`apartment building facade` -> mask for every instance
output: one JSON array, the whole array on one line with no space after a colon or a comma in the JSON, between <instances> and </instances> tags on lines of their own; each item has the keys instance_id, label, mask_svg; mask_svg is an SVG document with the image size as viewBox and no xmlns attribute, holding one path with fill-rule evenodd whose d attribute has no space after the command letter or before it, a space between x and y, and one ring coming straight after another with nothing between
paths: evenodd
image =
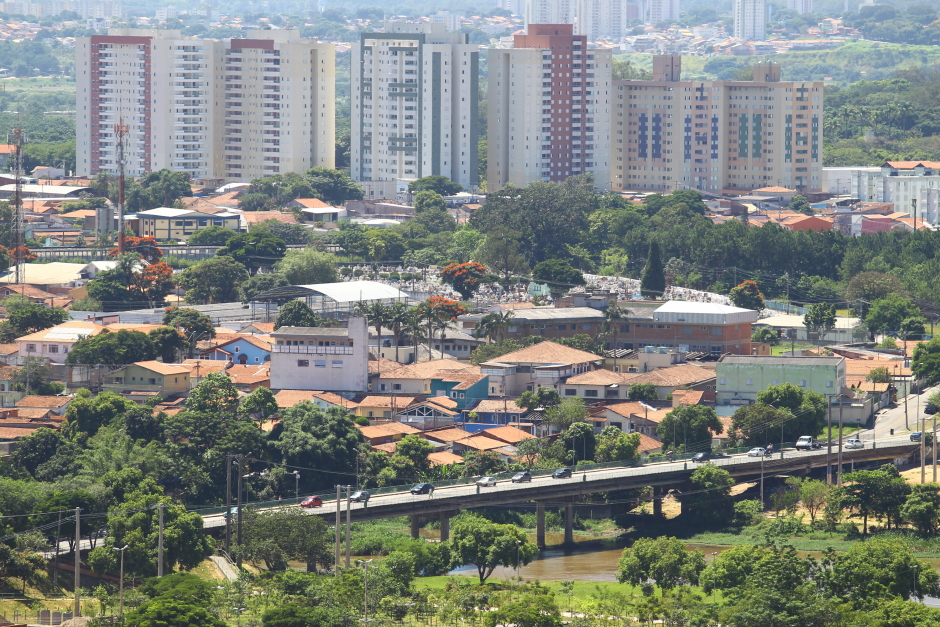
<instances>
[{"instance_id":1,"label":"apartment building facade","mask_svg":"<svg viewBox=\"0 0 940 627\"><path fill-rule=\"evenodd\" d=\"M649 23L656 24L665 20L678 20L680 15L679 0L648 0L649 4Z\"/></svg>"},{"instance_id":2,"label":"apartment building facade","mask_svg":"<svg viewBox=\"0 0 940 627\"><path fill-rule=\"evenodd\" d=\"M610 181L610 142L612 57L609 49L588 49L586 35L573 35L573 26L564 24L532 24L525 35L515 35L513 48L488 50L488 116L487 183L489 190L494 191L510 184L521 187L535 181L563 181L570 176L593 172L598 189L607 189Z\"/></svg>"},{"instance_id":3,"label":"apartment building facade","mask_svg":"<svg viewBox=\"0 0 940 627\"><path fill-rule=\"evenodd\" d=\"M733 35L735 39L750 41L764 41L766 37L766 7L765 0L734 0L733 9L733 16L734 24Z\"/></svg>"},{"instance_id":4,"label":"apartment building facade","mask_svg":"<svg viewBox=\"0 0 940 627\"><path fill-rule=\"evenodd\" d=\"M468 43L468 34L447 32L444 23L416 24L389 22L384 33L363 33L359 42L353 46L351 82L352 89L351 172L354 180L368 182L395 181L399 179L415 179L431 175L444 175L468 189L474 189L478 183L478 116L479 46Z\"/></svg>"},{"instance_id":5,"label":"apartment building facade","mask_svg":"<svg viewBox=\"0 0 940 627\"><path fill-rule=\"evenodd\" d=\"M577 34L586 36L588 41L594 42L602 38L614 40L618 40L628 35L627 21L634 18L628 17L628 5L626 0L577 0Z\"/></svg>"},{"instance_id":6,"label":"apartment building facade","mask_svg":"<svg viewBox=\"0 0 940 627\"><path fill-rule=\"evenodd\" d=\"M785 187L802 193L820 191L823 185L822 160L823 82L785 82L780 80L780 65L762 62L753 66L754 81L681 81L681 57L674 55L654 56L653 81L615 81L612 168L612 188L616 190L638 190L661 191L692 189L715 193L745 191L771 186Z\"/></svg>"},{"instance_id":7,"label":"apartment building facade","mask_svg":"<svg viewBox=\"0 0 940 627\"><path fill-rule=\"evenodd\" d=\"M526 30L532 24L574 24L576 14L577 0L525 0L525 20Z\"/></svg>"},{"instance_id":8,"label":"apartment building facade","mask_svg":"<svg viewBox=\"0 0 940 627\"><path fill-rule=\"evenodd\" d=\"M111 29L108 34L76 39L77 174L89 176L118 170L118 123L126 125L124 152L125 173L134 177L165 168L188 173L193 179L222 179L241 182L278 173L307 171L312 166L333 167L335 151L335 53L332 45L301 41L298 31L246 31L247 38L221 41L183 37L178 30Z\"/></svg>"}]
</instances>

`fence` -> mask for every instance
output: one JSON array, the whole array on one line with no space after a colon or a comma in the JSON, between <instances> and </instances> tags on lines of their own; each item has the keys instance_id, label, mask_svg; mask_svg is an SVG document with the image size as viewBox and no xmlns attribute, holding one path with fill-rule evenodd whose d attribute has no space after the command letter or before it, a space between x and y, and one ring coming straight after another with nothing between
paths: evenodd
<instances>
[{"instance_id":1,"label":"fence","mask_svg":"<svg viewBox=\"0 0 940 627\"><path fill-rule=\"evenodd\" d=\"M780 302L776 301L767 300L763 303L765 308L786 313L788 310L790 315L805 315L809 310L808 308L795 305L791 303Z\"/></svg>"}]
</instances>

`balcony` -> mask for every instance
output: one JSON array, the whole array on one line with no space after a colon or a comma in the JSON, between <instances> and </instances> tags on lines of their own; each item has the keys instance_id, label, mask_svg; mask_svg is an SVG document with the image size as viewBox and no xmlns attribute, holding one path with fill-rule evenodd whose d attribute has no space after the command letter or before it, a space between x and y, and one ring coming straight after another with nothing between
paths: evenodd
<instances>
[{"instance_id":1,"label":"balcony","mask_svg":"<svg viewBox=\"0 0 940 627\"><path fill-rule=\"evenodd\" d=\"M274 345L272 348L272 353L309 354L347 355L354 355L354 347L322 346L315 346L305 345L301 346L287 345Z\"/></svg>"}]
</instances>

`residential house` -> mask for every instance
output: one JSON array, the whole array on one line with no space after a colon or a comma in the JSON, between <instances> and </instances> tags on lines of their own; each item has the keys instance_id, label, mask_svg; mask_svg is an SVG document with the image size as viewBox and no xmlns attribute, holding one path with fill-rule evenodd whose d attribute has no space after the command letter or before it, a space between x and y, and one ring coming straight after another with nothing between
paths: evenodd
<instances>
[{"instance_id":1,"label":"residential house","mask_svg":"<svg viewBox=\"0 0 940 627\"><path fill-rule=\"evenodd\" d=\"M428 455L428 459L432 467L455 464L462 464L464 461L463 457L447 451L436 451L438 452L433 452Z\"/></svg>"},{"instance_id":2,"label":"residential house","mask_svg":"<svg viewBox=\"0 0 940 627\"><path fill-rule=\"evenodd\" d=\"M403 410L415 402L416 398L412 396L386 396L370 395L359 400L357 406L353 409L353 413L357 416L368 418L379 418L390 419L401 410Z\"/></svg>"},{"instance_id":3,"label":"residential house","mask_svg":"<svg viewBox=\"0 0 940 627\"><path fill-rule=\"evenodd\" d=\"M251 335L241 335L234 338L228 339L202 352L201 357L205 359L227 361L243 365L264 364L270 360L271 352L271 343Z\"/></svg>"},{"instance_id":4,"label":"residential house","mask_svg":"<svg viewBox=\"0 0 940 627\"><path fill-rule=\"evenodd\" d=\"M481 430L479 434L513 446L517 446L521 442L528 439L536 439L532 434L512 426L497 426Z\"/></svg>"},{"instance_id":5,"label":"residential house","mask_svg":"<svg viewBox=\"0 0 940 627\"><path fill-rule=\"evenodd\" d=\"M70 396L50 396L28 395L16 402L15 407L22 409L31 409L38 408L48 410L55 416L64 416L69 405L74 397Z\"/></svg>"},{"instance_id":6,"label":"residential house","mask_svg":"<svg viewBox=\"0 0 940 627\"><path fill-rule=\"evenodd\" d=\"M158 240L172 240L185 241L195 232L214 226L218 226L230 229L237 232L241 230L240 214L229 212L210 214L192 210L162 207L149 210L138 212L135 219L129 221L138 236L143 237L153 237Z\"/></svg>"},{"instance_id":7,"label":"residential house","mask_svg":"<svg viewBox=\"0 0 940 627\"><path fill-rule=\"evenodd\" d=\"M757 395L772 385L790 383L806 390L811 390L827 396L839 395L846 386L846 360L842 357L807 357L724 355L717 363L717 401L718 406L733 405L746 405L756 402Z\"/></svg>"},{"instance_id":8,"label":"residential house","mask_svg":"<svg viewBox=\"0 0 940 627\"><path fill-rule=\"evenodd\" d=\"M463 411L464 428L473 432L489 428L493 425L506 425L512 422L519 422L527 412L524 408L517 406L514 398L503 398L501 399L482 399L468 405Z\"/></svg>"},{"instance_id":9,"label":"residential house","mask_svg":"<svg viewBox=\"0 0 940 627\"><path fill-rule=\"evenodd\" d=\"M230 378L238 390L250 393L259 387L265 387L270 389L270 367L266 364L233 364L223 372Z\"/></svg>"},{"instance_id":10,"label":"residential house","mask_svg":"<svg viewBox=\"0 0 940 627\"><path fill-rule=\"evenodd\" d=\"M209 373L225 372L227 368L231 366L231 362L203 359L187 359L182 364L190 368L190 386L195 387L205 379Z\"/></svg>"},{"instance_id":11,"label":"residential house","mask_svg":"<svg viewBox=\"0 0 940 627\"><path fill-rule=\"evenodd\" d=\"M393 414L395 419L423 430L430 429L436 429L443 426L452 425L459 421L460 412L457 408L457 402L445 396L435 396L422 401L415 402Z\"/></svg>"},{"instance_id":12,"label":"residential house","mask_svg":"<svg viewBox=\"0 0 940 627\"><path fill-rule=\"evenodd\" d=\"M14 379L20 369L0 363L0 407L8 407L13 405L18 401L25 396L25 392L17 391L13 390Z\"/></svg>"},{"instance_id":13,"label":"residential house","mask_svg":"<svg viewBox=\"0 0 940 627\"><path fill-rule=\"evenodd\" d=\"M365 317L349 317L348 328L281 327L270 335L275 340L271 355L271 389L321 390L337 392L365 392L368 388L369 366L368 336Z\"/></svg>"},{"instance_id":14,"label":"residential house","mask_svg":"<svg viewBox=\"0 0 940 627\"><path fill-rule=\"evenodd\" d=\"M284 409L292 407L302 402L310 402L324 410L334 407L340 407L350 411L356 408L359 404L329 392L302 390L280 390L274 395L279 409Z\"/></svg>"},{"instance_id":15,"label":"residential house","mask_svg":"<svg viewBox=\"0 0 940 627\"><path fill-rule=\"evenodd\" d=\"M190 391L190 385L191 367L187 365L171 364L154 361L145 361L127 365L111 372L104 377L103 389L121 394L148 392L157 392L161 397L174 396L187 396Z\"/></svg>"},{"instance_id":16,"label":"residential house","mask_svg":"<svg viewBox=\"0 0 940 627\"><path fill-rule=\"evenodd\" d=\"M420 430L412 427L408 425L396 422L368 426L356 425L364 437L374 446L399 441L407 435L420 433Z\"/></svg>"},{"instance_id":17,"label":"residential house","mask_svg":"<svg viewBox=\"0 0 940 627\"><path fill-rule=\"evenodd\" d=\"M489 376L489 396L519 396L525 391L532 391L539 387L551 387L556 389L570 377L596 369L603 363L603 357L549 341L544 341L526 348L503 355L495 360L481 364L481 374Z\"/></svg>"},{"instance_id":18,"label":"residential house","mask_svg":"<svg viewBox=\"0 0 940 627\"><path fill-rule=\"evenodd\" d=\"M105 327L91 322L69 321L56 326L18 338L17 343L21 366L26 357L46 359L51 362L60 364L65 363L68 353L75 344L82 339L95 336L105 331Z\"/></svg>"},{"instance_id":19,"label":"residential house","mask_svg":"<svg viewBox=\"0 0 940 627\"><path fill-rule=\"evenodd\" d=\"M454 453L477 452L492 452L498 455L502 461L508 461L514 457L517 452L514 446L512 446L501 440L492 438L482 435L473 435L463 439L453 442L452 449Z\"/></svg>"},{"instance_id":20,"label":"residential house","mask_svg":"<svg viewBox=\"0 0 940 627\"><path fill-rule=\"evenodd\" d=\"M436 359L402 366L396 362L396 367L382 371L372 384L372 389L379 392L386 392L421 395L447 395L456 387L463 385L461 392L465 394L462 400L467 401L466 390L474 386L484 377L479 366L474 366L452 359ZM485 389L480 393L474 388L475 393L482 394L477 398L488 396Z\"/></svg>"},{"instance_id":21,"label":"residential house","mask_svg":"<svg viewBox=\"0 0 940 627\"><path fill-rule=\"evenodd\" d=\"M639 401L626 402L607 405L597 415L607 419L604 423L595 425L598 430L606 426L614 426L627 433L637 432L656 438L656 429L658 425L665 417L671 409L656 408Z\"/></svg>"},{"instance_id":22,"label":"residential house","mask_svg":"<svg viewBox=\"0 0 940 627\"><path fill-rule=\"evenodd\" d=\"M778 332L783 341L791 340L805 342L812 340L833 343L852 343L867 338L867 332L862 325L863 321L859 318L847 317L836 317L836 322L833 329L818 337L816 333L810 334L803 321L804 317L800 315L779 315L761 319L754 324L755 327L766 326Z\"/></svg>"}]
</instances>

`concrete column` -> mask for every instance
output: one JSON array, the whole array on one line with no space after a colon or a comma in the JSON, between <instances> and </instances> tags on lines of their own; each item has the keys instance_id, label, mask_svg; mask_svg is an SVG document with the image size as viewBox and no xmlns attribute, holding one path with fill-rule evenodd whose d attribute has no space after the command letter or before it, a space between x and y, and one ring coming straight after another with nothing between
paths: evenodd
<instances>
[{"instance_id":1,"label":"concrete column","mask_svg":"<svg viewBox=\"0 0 940 627\"><path fill-rule=\"evenodd\" d=\"M420 537L420 517L417 515L413 515L410 517L411 529L411 534L412 538L417 539Z\"/></svg>"},{"instance_id":2,"label":"concrete column","mask_svg":"<svg viewBox=\"0 0 940 627\"><path fill-rule=\"evenodd\" d=\"M450 518L453 514L453 512L442 512L439 519L440 521L440 539L442 542L449 540L449 522Z\"/></svg>"},{"instance_id":3,"label":"concrete column","mask_svg":"<svg viewBox=\"0 0 940 627\"><path fill-rule=\"evenodd\" d=\"M565 532L564 541L565 545L569 545L573 544L573 524L574 514L573 503L565 503Z\"/></svg>"},{"instance_id":4,"label":"concrete column","mask_svg":"<svg viewBox=\"0 0 940 627\"><path fill-rule=\"evenodd\" d=\"M657 517L663 517L663 512L662 507L663 505L662 500L662 496L658 488L653 488L653 515Z\"/></svg>"},{"instance_id":5,"label":"concrete column","mask_svg":"<svg viewBox=\"0 0 940 627\"><path fill-rule=\"evenodd\" d=\"M545 510L544 503L540 501L536 501L536 510L537 520L536 541L537 545L540 549L546 547L545 536Z\"/></svg>"}]
</instances>

